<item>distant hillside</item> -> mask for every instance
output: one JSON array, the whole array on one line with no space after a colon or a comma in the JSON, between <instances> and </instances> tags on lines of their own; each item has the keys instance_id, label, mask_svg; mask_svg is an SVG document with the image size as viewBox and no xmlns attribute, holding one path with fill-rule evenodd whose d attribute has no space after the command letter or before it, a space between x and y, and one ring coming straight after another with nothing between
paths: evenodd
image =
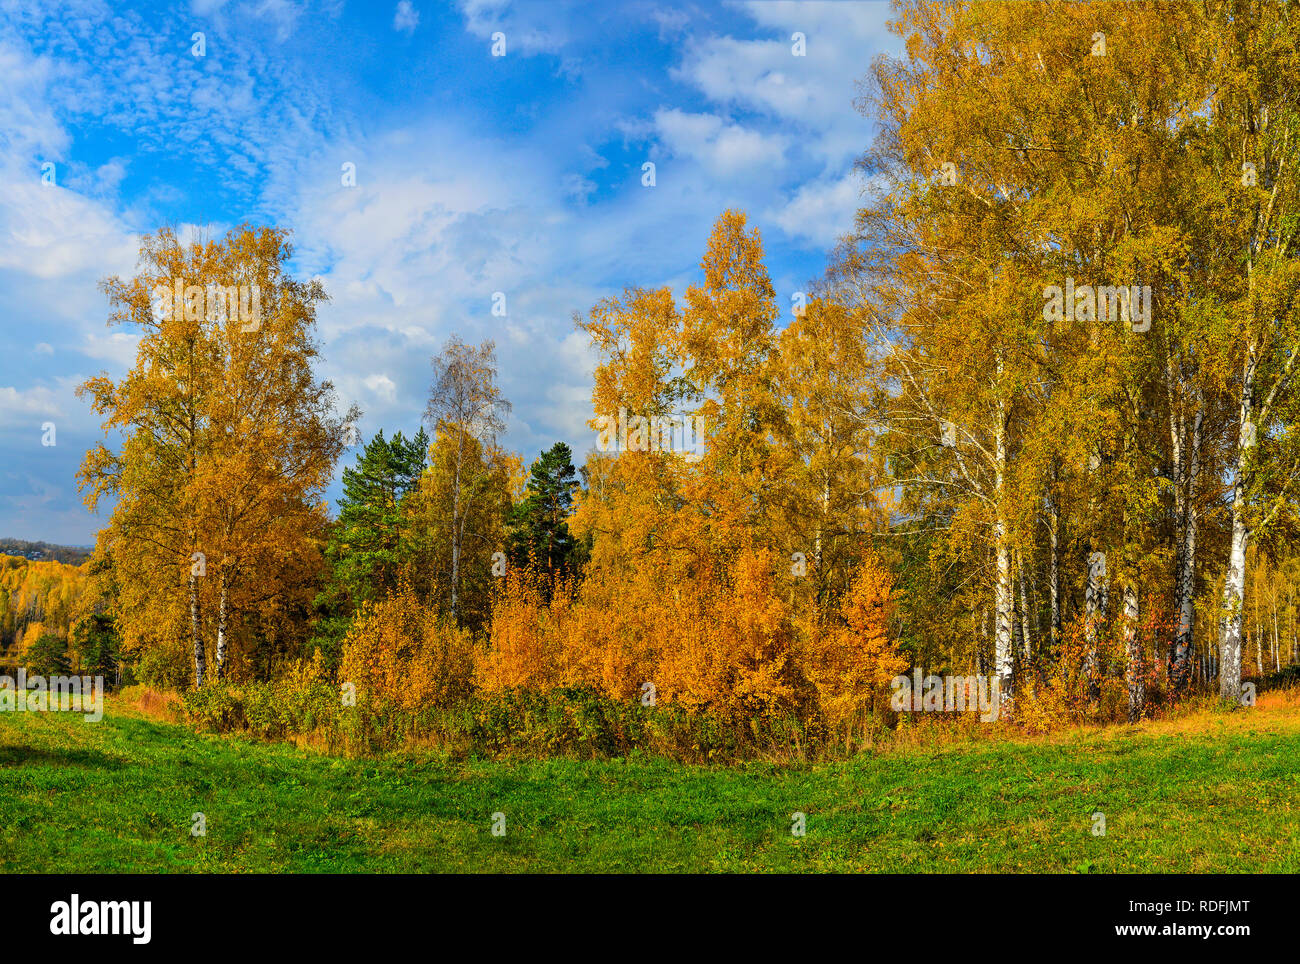
<instances>
[{"instance_id":1,"label":"distant hillside","mask_svg":"<svg viewBox=\"0 0 1300 964\"><path fill-rule=\"evenodd\" d=\"M0 556L0 654L26 645L43 633L51 633L66 640L82 608L83 596L90 581L87 568L49 556L52 552L86 555L85 550L17 540L3 540L4 554ZM38 558L15 555L15 542L18 550L43 554Z\"/></svg>"},{"instance_id":2,"label":"distant hillside","mask_svg":"<svg viewBox=\"0 0 1300 964\"><path fill-rule=\"evenodd\" d=\"M0 554L42 561L57 561L72 565L80 565L89 559L92 550L82 547L73 547L8 538L0 538Z\"/></svg>"}]
</instances>

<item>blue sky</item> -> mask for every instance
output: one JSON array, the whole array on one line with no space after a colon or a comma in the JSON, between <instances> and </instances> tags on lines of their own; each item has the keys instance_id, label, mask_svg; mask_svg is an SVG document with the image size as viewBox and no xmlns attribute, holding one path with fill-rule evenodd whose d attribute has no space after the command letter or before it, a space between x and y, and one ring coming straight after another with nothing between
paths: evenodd
<instances>
[{"instance_id":1,"label":"blue sky","mask_svg":"<svg viewBox=\"0 0 1300 964\"><path fill-rule=\"evenodd\" d=\"M742 207L762 232L780 303L823 272L827 250L851 225L861 186L852 163L871 141L872 125L852 108L858 84L879 52L899 53L886 2L625 3L505 2L325 2L196 0L188 5L0 2L0 506L0 535L88 545L105 519L85 512L74 480L83 452L101 436L98 420L73 393L77 384L102 370L119 377L134 359L135 335L109 327L99 278L133 274L139 235L165 224L221 230L246 220L292 228L296 275L321 278L332 299L318 314L323 376L334 381L342 408L355 401L365 412L360 432L415 430L424 407L431 357L453 331L469 341L496 339L504 392L514 405L505 443L530 459L559 439L585 454L595 443L589 428L592 357L571 316L628 285L671 286L679 292L698 280L698 263L713 221L725 207ZM507 317L490 313L496 291L506 293ZM656 186L641 184L646 160L656 163ZM355 164L356 187L340 184L344 163ZM506 56L492 57L492 36L504 33ZM791 53L795 31L806 36L806 56ZM46 421L56 425L55 445L42 445ZM41 183L45 163L54 163L54 186ZM194 56L194 33L204 33L204 56Z\"/></svg>"}]
</instances>

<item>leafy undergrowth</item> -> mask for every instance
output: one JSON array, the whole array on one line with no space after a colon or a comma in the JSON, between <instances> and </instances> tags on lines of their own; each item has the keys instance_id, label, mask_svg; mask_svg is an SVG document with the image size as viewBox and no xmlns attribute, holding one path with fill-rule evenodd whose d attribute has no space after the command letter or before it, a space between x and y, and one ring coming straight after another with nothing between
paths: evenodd
<instances>
[{"instance_id":1,"label":"leafy undergrowth","mask_svg":"<svg viewBox=\"0 0 1300 964\"><path fill-rule=\"evenodd\" d=\"M1197 713L1169 722L1065 732L1048 737L897 747L842 763L799 767L760 763L714 768L635 758L602 761L456 762L428 753L391 754L374 760L341 759L286 745L198 734L110 699L104 721L89 724L74 714L0 713L0 870L8 872L857 871L918 872L1300 872L1300 841L1294 831L1300 794L1300 716L1293 702L1263 700L1251 710ZM795 812L806 814L806 835L791 834ZM206 835L190 834L195 813L205 817ZM494 813L504 814L505 836L492 835ZM1105 836L1094 835L1094 813L1105 814Z\"/></svg>"}]
</instances>

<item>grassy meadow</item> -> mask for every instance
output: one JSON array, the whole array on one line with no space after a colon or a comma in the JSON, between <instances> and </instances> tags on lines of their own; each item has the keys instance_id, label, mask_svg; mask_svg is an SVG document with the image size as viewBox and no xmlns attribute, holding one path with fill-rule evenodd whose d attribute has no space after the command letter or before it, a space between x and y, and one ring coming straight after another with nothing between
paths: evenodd
<instances>
[{"instance_id":1,"label":"grassy meadow","mask_svg":"<svg viewBox=\"0 0 1300 964\"><path fill-rule=\"evenodd\" d=\"M760 763L714 768L655 759L454 761L425 750L368 760L331 757L309 748L196 733L121 697L110 698L104 720L89 724L75 714L4 713L0 722L0 872L738 872L1027 872L1060 873L1300 872L1300 711L1284 694L1264 694L1255 708L1228 713L1205 709L1179 719L1126 727L1078 729L1041 738L958 738L936 747L891 746L841 763L807 765ZM205 815L206 834L191 835L193 814ZM795 812L806 814L806 834L792 834ZM492 835L494 813L505 814L505 835ZM1105 813L1105 836L1092 833L1095 812Z\"/></svg>"}]
</instances>

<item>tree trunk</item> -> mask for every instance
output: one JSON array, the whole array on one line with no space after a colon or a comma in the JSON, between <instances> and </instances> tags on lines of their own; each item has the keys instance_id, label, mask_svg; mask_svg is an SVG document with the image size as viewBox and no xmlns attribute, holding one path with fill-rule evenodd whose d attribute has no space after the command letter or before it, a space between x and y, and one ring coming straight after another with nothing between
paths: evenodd
<instances>
[{"instance_id":1,"label":"tree trunk","mask_svg":"<svg viewBox=\"0 0 1300 964\"><path fill-rule=\"evenodd\" d=\"M995 526L997 580L995 590L996 625L995 630L995 672L998 679L1001 704L1009 707L1013 691L1014 648L1013 643L1013 596L1010 551L1006 545L1005 523L1000 519Z\"/></svg>"},{"instance_id":2,"label":"tree trunk","mask_svg":"<svg viewBox=\"0 0 1300 964\"><path fill-rule=\"evenodd\" d=\"M215 679L219 682L223 679L226 655L227 603L227 592L226 575L223 569L219 579L219 593L217 629Z\"/></svg>"},{"instance_id":3,"label":"tree trunk","mask_svg":"<svg viewBox=\"0 0 1300 964\"><path fill-rule=\"evenodd\" d=\"M1253 356L1248 358L1245 367L1239 413L1239 432L1233 492L1231 541L1222 595L1219 642L1219 690L1221 698L1237 702L1241 697L1242 609L1246 568L1246 554L1250 535L1246 512L1247 491L1253 471L1252 460L1256 432L1253 407L1253 384L1256 362Z\"/></svg>"},{"instance_id":4,"label":"tree trunk","mask_svg":"<svg viewBox=\"0 0 1300 964\"><path fill-rule=\"evenodd\" d=\"M1289 663L1295 663L1297 660L1297 650L1300 649L1300 633L1297 632L1296 615L1294 604L1290 592L1288 594L1288 609L1290 610L1292 621L1292 648Z\"/></svg>"},{"instance_id":5,"label":"tree trunk","mask_svg":"<svg viewBox=\"0 0 1300 964\"><path fill-rule=\"evenodd\" d=\"M987 607L983 612L981 627L981 640L976 649L976 666L978 673L982 676L988 676L987 644L989 637L989 611Z\"/></svg>"},{"instance_id":6,"label":"tree trunk","mask_svg":"<svg viewBox=\"0 0 1300 964\"><path fill-rule=\"evenodd\" d=\"M1221 607L1219 684L1220 696L1235 702L1241 693L1242 624L1243 620L1242 605L1245 571L1245 559L1249 533L1244 514L1234 506L1228 569L1225 576Z\"/></svg>"},{"instance_id":7,"label":"tree trunk","mask_svg":"<svg viewBox=\"0 0 1300 964\"><path fill-rule=\"evenodd\" d=\"M814 552L814 567L816 582L816 593L815 604L819 615L825 604L828 593L829 574L826 573L823 564L823 536L826 529L829 512L831 480L829 474L824 477L820 500L820 514L815 535Z\"/></svg>"},{"instance_id":8,"label":"tree trunk","mask_svg":"<svg viewBox=\"0 0 1300 964\"><path fill-rule=\"evenodd\" d=\"M1003 508L1006 459L1006 426L1003 408L1000 404L996 413L995 438L995 478L996 492L995 551L996 573L995 600L995 670L999 687L999 708L1010 709L1013 701L1014 652L1012 639L1013 599L1011 552Z\"/></svg>"},{"instance_id":9,"label":"tree trunk","mask_svg":"<svg viewBox=\"0 0 1300 964\"><path fill-rule=\"evenodd\" d=\"M1061 642L1062 617L1060 575L1059 513L1053 501L1049 505L1049 535L1050 543L1049 586L1051 614L1050 619L1050 643L1054 653Z\"/></svg>"},{"instance_id":10,"label":"tree trunk","mask_svg":"<svg viewBox=\"0 0 1300 964\"><path fill-rule=\"evenodd\" d=\"M197 577L191 568L189 581L190 616L192 645L194 660L196 689L202 689L205 680L206 655L200 627L200 605L198 591Z\"/></svg>"},{"instance_id":11,"label":"tree trunk","mask_svg":"<svg viewBox=\"0 0 1300 964\"><path fill-rule=\"evenodd\" d=\"M1279 639L1278 612L1275 594L1272 610L1273 633L1272 636L1272 655L1274 667L1274 672L1280 671L1279 654Z\"/></svg>"},{"instance_id":12,"label":"tree trunk","mask_svg":"<svg viewBox=\"0 0 1300 964\"><path fill-rule=\"evenodd\" d=\"M1145 678L1144 653L1138 634L1139 602L1135 584L1130 578L1125 585L1123 593L1123 637L1127 659L1126 678L1128 701L1128 721L1133 724L1141 719L1145 706Z\"/></svg>"},{"instance_id":13,"label":"tree trunk","mask_svg":"<svg viewBox=\"0 0 1300 964\"><path fill-rule=\"evenodd\" d=\"M1092 703L1100 699L1100 677L1098 663L1098 634L1106 616L1106 587L1108 578L1105 553L1090 550L1090 545L1086 547L1087 581L1085 591L1085 631L1086 649L1083 670L1087 682L1088 698Z\"/></svg>"},{"instance_id":14,"label":"tree trunk","mask_svg":"<svg viewBox=\"0 0 1300 964\"><path fill-rule=\"evenodd\" d=\"M1175 492L1176 502L1181 503L1176 510L1176 518L1180 529L1175 574L1175 598L1178 620L1170 654L1168 672L1171 688L1176 694L1186 688L1190 659L1194 647L1195 593L1195 567L1199 512L1196 501L1196 481L1199 474L1199 455L1201 447L1204 413L1199 408L1194 418L1189 450L1184 457L1175 459L1181 464L1176 466Z\"/></svg>"},{"instance_id":15,"label":"tree trunk","mask_svg":"<svg viewBox=\"0 0 1300 964\"><path fill-rule=\"evenodd\" d=\"M460 482L463 454L464 431L458 428L458 441L456 462L453 479L451 532L452 542L452 556L450 598L450 615L453 622L457 620L458 606L458 593L461 545L459 511Z\"/></svg>"},{"instance_id":16,"label":"tree trunk","mask_svg":"<svg viewBox=\"0 0 1300 964\"><path fill-rule=\"evenodd\" d=\"M1027 664L1032 658L1032 648L1028 599L1026 589L1026 578L1022 560L1022 564L1019 568L1018 579L1020 618L1022 652Z\"/></svg>"}]
</instances>

